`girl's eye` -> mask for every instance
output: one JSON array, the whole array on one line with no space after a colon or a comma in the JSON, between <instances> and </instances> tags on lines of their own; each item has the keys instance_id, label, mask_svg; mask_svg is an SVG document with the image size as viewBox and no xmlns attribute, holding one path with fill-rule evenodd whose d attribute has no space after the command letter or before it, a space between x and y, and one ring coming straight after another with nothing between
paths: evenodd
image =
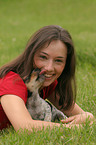
<instances>
[{"instance_id":1,"label":"girl's eye","mask_svg":"<svg viewBox=\"0 0 96 145\"><path fill-rule=\"evenodd\" d=\"M58 62L64 62L62 60L58 59L54 61Z\"/></svg>"},{"instance_id":2,"label":"girl's eye","mask_svg":"<svg viewBox=\"0 0 96 145\"><path fill-rule=\"evenodd\" d=\"M40 55L40 58L45 59L47 59L47 57L42 55Z\"/></svg>"}]
</instances>

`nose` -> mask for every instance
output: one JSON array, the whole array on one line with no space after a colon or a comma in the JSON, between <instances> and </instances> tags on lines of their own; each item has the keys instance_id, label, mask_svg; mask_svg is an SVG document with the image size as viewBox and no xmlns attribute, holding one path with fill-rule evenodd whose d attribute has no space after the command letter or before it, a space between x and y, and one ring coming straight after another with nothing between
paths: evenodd
<instances>
[{"instance_id":1,"label":"nose","mask_svg":"<svg viewBox=\"0 0 96 145\"><path fill-rule=\"evenodd\" d=\"M44 68L46 71L53 72L54 70L54 64L52 60L50 60L50 61L46 63Z\"/></svg>"}]
</instances>

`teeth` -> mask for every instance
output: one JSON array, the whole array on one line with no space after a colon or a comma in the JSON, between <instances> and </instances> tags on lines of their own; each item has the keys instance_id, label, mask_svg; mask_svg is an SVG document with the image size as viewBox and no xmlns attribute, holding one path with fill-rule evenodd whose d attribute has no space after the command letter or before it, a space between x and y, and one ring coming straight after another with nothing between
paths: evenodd
<instances>
[{"instance_id":1,"label":"teeth","mask_svg":"<svg viewBox=\"0 0 96 145\"><path fill-rule=\"evenodd\" d=\"M45 74L45 77L52 77L54 75Z\"/></svg>"}]
</instances>

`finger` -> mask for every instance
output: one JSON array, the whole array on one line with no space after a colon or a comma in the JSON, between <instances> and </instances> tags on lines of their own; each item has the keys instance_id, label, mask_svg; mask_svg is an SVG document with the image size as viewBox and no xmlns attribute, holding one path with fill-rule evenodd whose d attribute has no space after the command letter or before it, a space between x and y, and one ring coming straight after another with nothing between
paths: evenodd
<instances>
[{"instance_id":1,"label":"finger","mask_svg":"<svg viewBox=\"0 0 96 145\"><path fill-rule=\"evenodd\" d=\"M60 121L63 123L68 123L73 121L74 120L74 116L67 118L63 120Z\"/></svg>"},{"instance_id":2,"label":"finger","mask_svg":"<svg viewBox=\"0 0 96 145\"><path fill-rule=\"evenodd\" d=\"M76 124L76 120L72 120L74 121L70 121L69 124L71 125L72 124Z\"/></svg>"}]
</instances>

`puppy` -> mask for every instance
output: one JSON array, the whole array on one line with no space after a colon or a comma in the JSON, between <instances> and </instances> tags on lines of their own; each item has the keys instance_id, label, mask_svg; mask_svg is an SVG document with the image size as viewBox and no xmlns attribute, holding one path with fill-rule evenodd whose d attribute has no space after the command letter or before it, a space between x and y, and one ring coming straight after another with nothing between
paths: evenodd
<instances>
[{"instance_id":1,"label":"puppy","mask_svg":"<svg viewBox=\"0 0 96 145\"><path fill-rule=\"evenodd\" d=\"M39 92L40 88L41 88L43 83L44 83L45 78L44 73L40 73L42 72L38 69L35 69L31 74L25 81L25 84L27 88L31 93L31 96L28 98L27 103L26 105L29 112L32 118L32 119L37 120L42 120L50 122L53 121L53 122L58 121L60 121L60 119L65 119L66 117L62 112L55 108L55 106L54 106L48 102L47 102L40 97Z\"/></svg>"}]
</instances>

